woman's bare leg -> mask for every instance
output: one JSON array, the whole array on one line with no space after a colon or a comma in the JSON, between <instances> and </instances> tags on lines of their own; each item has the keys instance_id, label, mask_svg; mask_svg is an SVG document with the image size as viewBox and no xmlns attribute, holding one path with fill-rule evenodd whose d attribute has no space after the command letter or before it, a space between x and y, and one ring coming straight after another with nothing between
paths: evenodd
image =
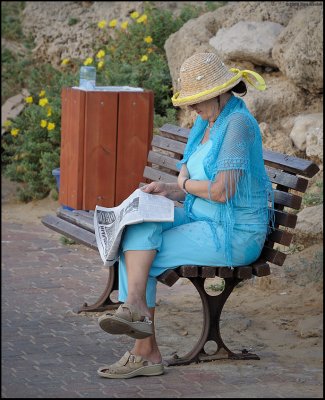
<instances>
[{"instance_id":1,"label":"woman's bare leg","mask_svg":"<svg viewBox=\"0 0 325 400\"><path fill-rule=\"evenodd\" d=\"M156 254L156 250L129 250L124 253L128 279L128 294L125 303L131 304L137 307L141 314L150 318L154 325L154 320L155 308L148 308L146 300L146 287L150 268ZM137 339L131 352L132 354L139 355L146 359L155 363L161 362L161 356L154 333L153 335L144 339Z\"/></svg>"},{"instance_id":2,"label":"woman's bare leg","mask_svg":"<svg viewBox=\"0 0 325 400\"><path fill-rule=\"evenodd\" d=\"M154 363L162 363L162 357L157 344L155 334L155 326L154 328L154 334L151 336L144 339L136 339L135 343L131 351L132 354L139 355L145 359L150 361ZM154 318L155 308L150 308L151 319L154 324Z\"/></svg>"},{"instance_id":3,"label":"woman's bare leg","mask_svg":"<svg viewBox=\"0 0 325 400\"><path fill-rule=\"evenodd\" d=\"M142 315L150 317L150 312L147 306L146 297L146 289L149 272L152 263L156 254L156 250L130 250L125 252L125 261L127 273L128 281L128 294L125 303L131 304L137 307L142 314Z\"/></svg>"}]
</instances>

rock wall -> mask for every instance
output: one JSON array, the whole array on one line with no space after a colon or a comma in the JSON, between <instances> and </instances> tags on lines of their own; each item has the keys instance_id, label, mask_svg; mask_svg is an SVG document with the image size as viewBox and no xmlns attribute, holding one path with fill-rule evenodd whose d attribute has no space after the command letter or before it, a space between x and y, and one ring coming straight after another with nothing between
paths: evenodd
<instances>
[{"instance_id":1,"label":"rock wall","mask_svg":"<svg viewBox=\"0 0 325 400\"><path fill-rule=\"evenodd\" d=\"M129 14L134 11L143 12L145 1L139 1L130 2L124 1L85 1L81 2L77 1L27 1L24 11L23 28L24 35L34 37L35 45L33 52L34 58L40 62L50 62L54 67L59 67L62 59L67 58L85 59L93 53L93 44L96 39L100 40L101 32L97 27L97 23L102 20L109 21L116 18L119 22L130 20ZM160 2L153 1L152 4L159 8L165 8L177 14L184 5L192 3L188 1Z\"/></svg>"},{"instance_id":2,"label":"rock wall","mask_svg":"<svg viewBox=\"0 0 325 400\"><path fill-rule=\"evenodd\" d=\"M173 83L174 91L178 90L178 79L180 66L186 58L197 52L208 51L217 53L229 67L252 69L264 76L268 89L261 93L248 85L248 93L243 99L260 124L264 145L276 151L302 156L301 148L297 147L291 132L298 117L317 114L317 118L308 118L308 129L303 132L304 137L299 139L306 144L303 152L306 157L313 157L322 169L323 155L322 145L323 127L318 121L323 115L323 6L321 2L273 2L234 2L187 22L180 30L169 37L165 44L165 48ZM194 116L187 110L182 110L180 114L181 124L187 127L191 126ZM312 135L307 132L318 132Z\"/></svg>"}]
</instances>

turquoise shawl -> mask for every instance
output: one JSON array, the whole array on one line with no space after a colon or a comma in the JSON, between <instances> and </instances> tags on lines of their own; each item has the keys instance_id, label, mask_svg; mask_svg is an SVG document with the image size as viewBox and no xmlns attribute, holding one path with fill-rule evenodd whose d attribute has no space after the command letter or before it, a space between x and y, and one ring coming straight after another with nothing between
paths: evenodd
<instances>
[{"instance_id":1,"label":"turquoise shawl","mask_svg":"<svg viewBox=\"0 0 325 400\"><path fill-rule=\"evenodd\" d=\"M230 187L226 187L226 203L218 203L218 211L214 219L206 218L211 228L217 251L220 247L220 241L217 236L216 224L222 224L225 234L225 248L227 265L232 267L232 260L231 247L234 223L242 223L241 210L252 207L254 215L254 221L260 224L265 224L268 234L274 225L274 198L272 186L265 169L263 158L261 133L257 122L247 108L243 100L232 95L219 115L210 131L210 138L212 142L211 148L203 162L206 175L210 181L210 185L214 182L219 172L224 171L228 175L226 181L236 188L235 194L231 193ZM184 153L183 159L179 161L177 165L179 169L190 157L202 140L208 121L198 116L190 132L189 137ZM184 204L184 208L188 216L193 219L197 219L191 211L196 196L187 193ZM252 224L243 217L245 223Z\"/></svg>"}]
</instances>

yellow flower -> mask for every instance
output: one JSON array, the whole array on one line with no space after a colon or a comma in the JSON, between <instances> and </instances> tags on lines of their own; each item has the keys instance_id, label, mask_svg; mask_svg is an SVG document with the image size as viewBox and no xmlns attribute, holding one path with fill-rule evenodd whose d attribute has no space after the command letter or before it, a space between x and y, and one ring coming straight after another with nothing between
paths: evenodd
<instances>
[{"instance_id":1,"label":"yellow flower","mask_svg":"<svg viewBox=\"0 0 325 400\"><path fill-rule=\"evenodd\" d=\"M16 136L18 135L19 131L20 130L16 128L11 130L11 135L15 137Z\"/></svg>"},{"instance_id":2,"label":"yellow flower","mask_svg":"<svg viewBox=\"0 0 325 400\"><path fill-rule=\"evenodd\" d=\"M121 23L121 28L124 30L126 30L128 25L128 21L124 21L126 22Z\"/></svg>"},{"instance_id":3,"label":"yellow flower","mask_svg":"<svg viewBox=\"0 0 325 400\"><path fill-rule=\"evenodd\" d=\"M55 123L53 123L49 122L47 126L48 131L55 129Z\"/></svg>"},{"instance_id":4,"label":"yellow flower","mask_svg":"<svg viewBox=\"0 0 325 400\"><path fill-rule=\"evenodd\" d=\"M47 110L47 115L48 117L52 115L52 110L50 106Z\"/></svg>"},{"instance_id":5,"label":"yellow flower","mask_svg":"<svg viewBox=\"0 0 325 400\"><path fill-rule=\"evenodd\" d=\"M71 61L67 58L66 58L62 60L61 65L66 65Z\"/></svg>"},{"instance_id":6,"label":"yellow flower","mask_svg":"<svg viewBox=\"0 0 325 400\"><path fill-rule=\"evenodd\" d=\"M98 22L97 26L101 29L105 28L105 27L107 24L108 23L104 20L100 20L102 21Z\"/></svg>"},{"instance_id":7,"label":"yellow flower","mask_svg":"<svg viewBox=\"0 0 325 400\"><path fill-rule=\"evenodd\" d=\"M144 55L142 56L140 61L142 62L146 62L148 60L148 56L146 55Z\"/></svg>"},{"instance_id":8,"label":"yellow flower","mask_svg":"<svg viewBox=\"0 0 325 400\"><path fill-rule=\"evenodd\" d=\"M44 128L47 126L47 121L45 120L41 120L40 125L43 129Z\"/></svg>"},{"instance_id":9,"label":"yellow flower","mask_svg":"<svg viewBox=\"0 0 325 400\"><path fill-rule=\"evenodd\" d=\"M83 64L86 66L93 63L93 58L92 57L88 57L84 62Z\"/></svg>"},{"instance_id":10,"label":"yellow flower","mask_svg":"<svg viewBox=\"0 0 325 400\"><path fill-rule=\"evenodd\" d=\"M40 94L39 92L39 97L44 97L46 93L45 90L41 90Z\"/></svg>"},{"instance_id":11,"label":"yellow flower","mask_svg":"<svg viewBox=\"0 0 325 400\"><path fill-rule=\"evenodd\" d=\"M25 98L26 103L33 103L33 97L31 96Z\"/></svg>"},{"instance_id":12,"label":"yellow flower","mask_svg":"<svg viewBox=\"0 0 325 400\"><path fill-rule=\"evenodd\" d=\"M137 19L139 17L139 13L136 11L135 11L131 13L130 16L132 19Z\"/></svg>"},{"instance_id":13,"label":"yellow flower","mask_svg":"<svg viewBox=\"0 0 325 400\"><path fill-rule=\"evenodd\" d=\"M144 38L144 41L149 44L150 42L151 44L153 40L151 36L148 36Z\"/></svg>"},{"instance_id":14,"label":"yellow flower","mask_svg":"<svg viewBox=\"0 0 325 400\"><path fill-rule=\"evenodd\" d=\"M147 51L148 54L152 53L154 51L153 48L148 48Z\"/></svg>"},{"instance_id":15,"label":"yellow flower","mask_svg":"<svg viewBox=\"0 0 325 400\"><path fill-rule=\"evenodd\" d=\"M99 50L96 56L97 58L101 58L105 57L105 51L104 50L100 50L100 52Z\"/></svg>"},{"instance_id":16,"label":"yellow flower","mask_svg":"<svg viewBox=\"0 0 325 400\"><path fill-rule=\"evenodd\" d=\"M101 69L104 65L104 61L100 61L99 63L98 61L98 68Z\"/></svg>"},{"instance_id":17,"label":"yellow flower","mask_svg":"<svg viewBox=\"0 0 325 400\"><path fill-rule=\"evenodd\" d=\"M117 19L114 19L109 22L109 27L110 27L114 28L117 24Z\"/></svg>"},{"instance_id":18,"label":"yellow flower","mask_svg":"<svg viewBox=\"0 0 325 400\"><path fill-rule=\"evenodd\" d=\"M39 104L42 108L43 107L47 104L48 104L48 99L47 98L43 98L39 100Z\"/></svg>"},{"instance_id":19,"label":"yellow flower","mask_svg":"<svg viewBox=\"0 0 325 400\"><path fill-rule=\"evenodd\" d=\"M145 14L142 15L142 16L137 19L137 23L146 23L147 19L147 15Z\"/></svg>"},{"instance_id":20,"label":"yellow flower","mask_svg":"<svg viewBox=\"0 0 325 400\"><path fill-rule=\"evenodd\" d=\"M12 122L9 120L5 120L7 121L4 121L3 125L4 127L8 127L12 125Z\"/></svg>"}]
</instances>

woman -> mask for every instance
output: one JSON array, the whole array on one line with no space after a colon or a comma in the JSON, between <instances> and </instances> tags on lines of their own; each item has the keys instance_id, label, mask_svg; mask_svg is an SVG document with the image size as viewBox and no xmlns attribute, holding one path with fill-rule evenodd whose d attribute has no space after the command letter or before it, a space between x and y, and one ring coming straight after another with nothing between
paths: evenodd
<instances>
[{"instance_id":1,"label":"woman","mask_svg":"<svg viewBox=\"0 0 325 400\"><path fill-rule=\"evenodd\" d=\"M119 300L123 302L114 315L106 314L99 318L100 327L110 334L126 334L136 339L134 347L115 364L98 368L99 375L108 378L128 378L140 375L161 375L164 371L162 359L154 334L154 319L157 277L168 269L185 264L195 265L234 266L248 265L258 258L262 249L271 217L268 211L268 199L272 199L272 188L265 171L262 153L262 140L257 122L247 109L243 100L233 94L246 94L245 80L260 90L265 90L265 83L261 76L252 71L228 70L222 61L213 53L198 53L186 60L180 68L181 91L172 97L173 106L188 106L198 114L190 133L183 159L179 163L180 171L177 183L152 182L142 188L145 192L165 196L173 200L181 201L185 199L184 208L175 208L175 220L171 223L154 222L131 225L126 229L121 246L119 269ZM257 83L253 83L252 76Z\"/></svg>"}]
</instances>

